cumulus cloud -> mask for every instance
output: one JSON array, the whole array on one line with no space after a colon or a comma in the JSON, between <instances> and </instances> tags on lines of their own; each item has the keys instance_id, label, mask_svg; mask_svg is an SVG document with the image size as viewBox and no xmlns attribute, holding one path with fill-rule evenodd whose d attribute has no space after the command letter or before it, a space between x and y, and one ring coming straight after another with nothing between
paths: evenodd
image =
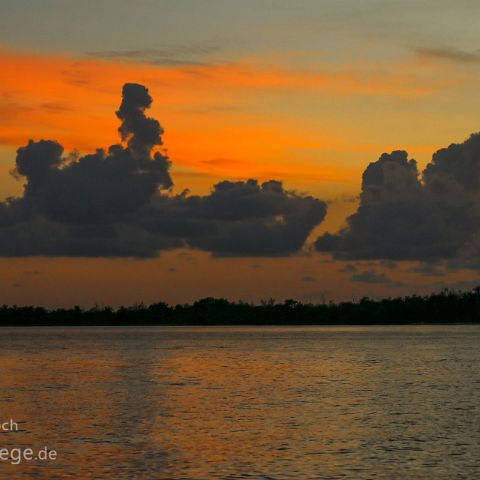
<instances>
[{"instance_id":1,"label":"cumulus cloud","mask_svg":"<svg viewBox=\"0 0 480 480\"><path fill-rule=\"evenodd\" d=\"M310 231L324 219L327 205L319 199L285 190L281 182L272 180L260 184L255 180L240 182L223 181L216 184L208 196L190 195L186 192L175 196L171 191L170 161L167 156L157 150L162 144L163 129L157 120L145 114L153 101L146 87L136 84L124 84L121 104L116 114L121 122L119 132L123 142L84 156L65 155L61 144L50 140L31 141L17 151L15 176L25 179L23 196L0 202L0 256L19 256L40 255L57 256L154 257L162 250L180 247L194 247L221 256L266 256L289 255L301 249Z\"/></svg>"},{"instance_id":2,"label":"cumulus cloud","mask_svg":"<svg viewBox=\"0 0 480 480\"><path fill-rule=\"evenodd\" d=\"M479 222L480 218L480 134L475 134L460 144L453 144L436 152L422 174L419 174L416 161L408 158L407 152L397 151L383 155L375 162L369 164L363 174L359 207L355 213L347 218L346 226L337 233L326 233L317 239L315 246L318 251L331 253L336 259L414 260L429 262L445 261L454 264L477 268L480 264Z\"/></svg>"}]
</instances>

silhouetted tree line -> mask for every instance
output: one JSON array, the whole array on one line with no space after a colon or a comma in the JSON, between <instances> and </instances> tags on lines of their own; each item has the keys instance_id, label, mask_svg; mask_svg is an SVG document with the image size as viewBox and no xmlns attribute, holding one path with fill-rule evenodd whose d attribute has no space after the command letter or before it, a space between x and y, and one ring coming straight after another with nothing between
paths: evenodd
<instances>
[{"instance_id":1,"label":"silhouetted tree line","mask_svg":"<svg viewBox=\"0 0 480 480\"><path fill-rule=\"evenodd\" d=\"M467 323L480 321L480 286L473 290L465 292L448 290L425 296L416 295L378 300L365 297L358 301L316 304L304 303L289 299L277 304L272 298L257 305L241 302L231 302L225 299L205 298L190 304L171 306L161 302L148 305L141 304L115 309L108 307L96 307L89 309L83 309L78 306L71 308L49 310L41 307L27 306L11 306L3 305L0 309L0 326L78 326L137 325L274 325L282 324L299 325L328 325L394 324L431 323Z\"/></svg>"}]
</instances>

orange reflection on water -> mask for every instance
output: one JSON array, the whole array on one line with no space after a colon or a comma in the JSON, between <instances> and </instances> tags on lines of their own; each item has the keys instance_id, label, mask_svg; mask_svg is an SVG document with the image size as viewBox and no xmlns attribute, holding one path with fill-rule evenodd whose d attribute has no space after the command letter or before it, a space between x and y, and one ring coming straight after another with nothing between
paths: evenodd
<instances>
[{"instance_id":1,"label":"orange reflection on water","mask_svg":"<svg viewBox=\"0 0 480 480\"><path fill-rule=\"evenodd\" d=\"M20 422L23 432L0 435L2 446L43 447L58 450L58 461L47 464L36 462L1 466L12 480L27 478L52 479L83 478L188 479L263 478L429 478L450 479L460 470L473 479L478 469L478 444L470 433L478 427L477 418L462 414L475 408L480 384L479 370L470 368L480 362L478 326L294 327L169 328L4 329L0 331L2 372L0 402L2 415Z\"/></svg>"}]
</instances>

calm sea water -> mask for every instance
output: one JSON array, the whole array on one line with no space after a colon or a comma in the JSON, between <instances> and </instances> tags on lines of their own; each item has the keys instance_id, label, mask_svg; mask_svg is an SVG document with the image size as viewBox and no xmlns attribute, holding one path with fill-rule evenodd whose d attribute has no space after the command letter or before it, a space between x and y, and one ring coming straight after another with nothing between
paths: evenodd
<instances>
[{"instance_id":1,"label":"calm sea water","mask_svg":"<svg viewBox=\"0 0 480 480\"><path fill-rule=\"evenodd\" d=\"M31 448L36 452L44 447L58 452L57 461L0 462L1 478L18 479L267 479L480 479L480 327L473 326L368 327L92 328L0 329L0 422L12 419L20 425L20 432L0 432L0 448Z\"/></svg>"}]
</instances>

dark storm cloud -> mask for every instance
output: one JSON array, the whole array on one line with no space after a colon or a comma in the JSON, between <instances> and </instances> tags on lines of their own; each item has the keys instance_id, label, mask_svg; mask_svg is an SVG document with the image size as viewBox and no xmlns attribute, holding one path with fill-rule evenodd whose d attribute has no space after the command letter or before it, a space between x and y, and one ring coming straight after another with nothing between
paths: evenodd
<instances>
[{"instance_id":1,"label":"dark storm cloud","mask_svg":"<svg viewBox=\"0 0 480 480\"><path fill-rule=\"evenodd\" d=\"M217 255L229 256L234 255L273 256L288 255L301 249L306 239L306 233L322 221L326 213L326 207L324 203L309 196L302 196L286 191L280 182L271 180L260 184L255 180L249 180L245 182L234 182L224 181L217 184L210 195L205 197L192 196L184 200L179 208L189 210L191 221L189 225L194 233L190 238L189 245L213 252Z\"/></svg>"},{"instance_id":2,"label":"dark storm cloud","mask_svg":"<svg viewBox=\"0 0 480 480\"><path fill-rule=\"evenodd\" d=\"M446 261L459 265L477 268L480 264L479 222L480 218L480 134L475 134L461 144L453 144L436 152L420 178L415 160L409 159L406 152L398 151L382 155L379 160L368 165L363 175L360 203L356 212L348 218L346 226L336 234L325 233L315 243L317 250L330 253L338 259L416 260L425 262Z\"/></svg>"},{"instance_id":3,"label":"dark storm cloud","mask_svg":"<svg viewBox=\"0 0 480 480\"><path fill-rule=\"evenodd\" d=\"M124 143L80 157L65 156L61 144L49 140L31 141L17 151L15 176L25 178L24 196L0 202L0 256L48 255L53 256L154 257L162 250L178 247L195 247L219 256L269 256L290 255L301 249L311 230L322 221L326 213L326 204L314 198L285 190L280 182L272 180L260 184L255 180L240 182L223 181L215 185L208 196L186 194L174 195L169 190L173 184L169 173L170 163L167 157L153 149L162 145L163 130L158 121L145 115L152 102L147 89L139 84L126 84L123 88L122 102L116 114L121 121L119 132Z\"/></svg>"},{"instance_id":4,"label":"dark storm cloud","mask_svg":"<svg viewBox=\"0 0 480 480\"><path fill-rule=\"evenodd\" d=\"M48 220L61 222L69 225L111 222L119 221L149 203L152 196L160 189L165 189L173 186L169 173L169 160L159 153L151 154L152 147L162 144L161 136L163 132L157 120L146 117L144 112L150 105L152 100L144 86L132 84L126 84L123 89L123 99L117 115L122 121L119 131L128 145L126 149L119 145L112 145L107 152L100 149L95 153L69 161L64 156L63 147L55 141L43 140L36 142L30 140L27 145L17 150L16 167L16 174L26 178L23 198L14 200L9 209L16 209L18 213L13 218L18 221L19 215L36 216L43 216Z\"/></svg>"}]
</instances>

